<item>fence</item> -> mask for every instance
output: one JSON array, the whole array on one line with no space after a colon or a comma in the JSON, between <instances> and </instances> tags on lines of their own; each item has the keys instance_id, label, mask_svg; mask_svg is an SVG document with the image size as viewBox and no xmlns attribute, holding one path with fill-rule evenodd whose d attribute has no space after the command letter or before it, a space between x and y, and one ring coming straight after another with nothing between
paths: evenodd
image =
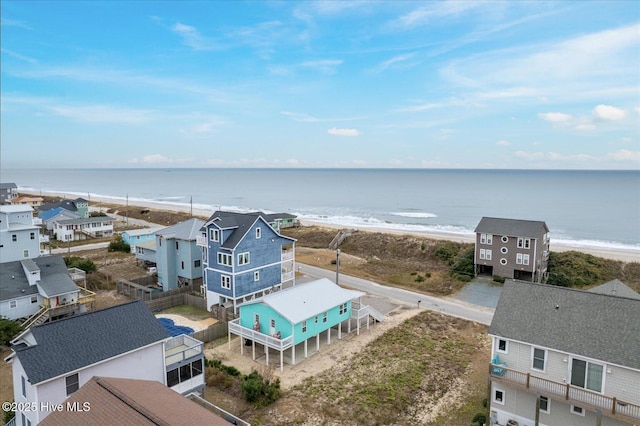
<instances>
[{"instance_id":1,"label":"fence","mask_svg":"<svg viewBox=\"0 0 640 426\"><path fill-rule=\"evenodd\" d=\"M205 343L218 339L222 337L227 337L228 329L228 323L224 322L219 322L210 326L206 329L192 333L190 336L201 341Z\"/></svg>"}]
</instances>

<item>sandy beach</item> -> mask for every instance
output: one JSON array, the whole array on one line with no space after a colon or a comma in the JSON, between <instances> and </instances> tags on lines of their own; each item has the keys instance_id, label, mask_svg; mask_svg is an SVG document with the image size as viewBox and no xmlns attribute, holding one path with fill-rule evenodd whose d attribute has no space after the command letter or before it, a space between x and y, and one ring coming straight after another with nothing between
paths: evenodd
<instances>
[{"instance_id":1,"label":"sandy beach","mask_svg":"<svg viewBox=\"0 0 640 426\"><path fill-rule=\"evenodd\" d=\"M600 257L627 262L640 262L640 249L610 248L582 245L574 245L556 242L551 239L551 251L561 252L574 250ZM441 232L426 232L391 230L383 228L367 227L362 227L358 230L366 232L377 232L400 235L413 235L424 238L469 243L473 243L475 239L474 235L469 235ZM135 200L129 202L129 208L135 206L150 209L180 212L190 212L190 207L186 206ZM111 204L125 206L126 200L104 197L90 197L89 202ZM301 221L303 226L316 226L334 229L344 229L342 226L323 223L316 223L309 221ZM207 219L214 211L194 208L192 215ZM20 192L24 195L43 195L64 198L70 198L68 194L54 193L38 193Z\"/></svg>"}]
</instances>

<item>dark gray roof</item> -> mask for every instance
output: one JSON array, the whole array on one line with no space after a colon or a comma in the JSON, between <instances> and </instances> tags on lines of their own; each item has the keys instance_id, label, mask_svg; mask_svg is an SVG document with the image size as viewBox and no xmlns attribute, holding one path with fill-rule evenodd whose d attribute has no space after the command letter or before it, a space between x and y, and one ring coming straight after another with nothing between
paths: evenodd
<instances>
[{"instance_id":1,"label":"dark gray roof","mask_svg":"<svg viewBox=\"0 0 640 426\"><path fill-rule=\"evenodd\" d=\"M268 222L272 222L279 219L293 219L297 218L297 216L292 214L286 213L273 213L271 214L264 214L263 216Z\"/></svg>"},{"instance_id":2,"label":"dark gray roof","mask_svg":"<svg viewBox=\"0 0 640 426\"><path fill-rule=\"evenodd\" d=\"M231 249L235 248L241 241L256 221L260 220L264 221L267 226L270 226L263 213L261 212L242 213L223 211L215 211L207 221L205 225L212 223L224 230L234 229L233 233L225 240L221 247ZM274 230L280 237L295 241L294 239L280 235Z\"/></svg>"},{"instance_id":3,"label":"dark gray roof","mask_svg":"<svg viewBox=\"0 0 640 426\"><path fill-rule=\"evenodd\" d=\"M16 351L16 355L20 361L31 383L35 384L125 353L165 339L170 335L142 301L136 301L74 316L33 327L30 330L38 344Z\"/></svg>"},{"instance_id":4,"label":"dark gray roof","mask_svg":"<svg viewBox=\"0 0 640 426\"><path fill-rule=\"evenodd\" d=\"M38 210L42 212L45 211L59 207L61 207L67 210L75 212L77 209L74 202L69 200L61 200L61 201L54 203L49 203L43 204L38 207Z\"/></svg>"},{"instance_id":5,"label":"dark gray roof","mask_svg":"<svg viewBox=\"0 0 640 426\"><path fill-rule=\"evenodd\" d=\"M204 223L202 219L192 218L187 220L160 230L154 234L164 236L167 238L174 238L189 241L195 241L196 237L200 235L200 230Z\"/></svg>"},{"instance_id":6,"label":"dark gray roof","mask_svg":"<svg viewBox=\"0 0 640 426\"><path fill-rule=\"evenodd\" d=\"M541 235L550 232L545 222L541 221L536 221L487 217L483 217L477 226L474 232L517 237L532 237L537 238Z\"/></svg>"},{"instance_id":7,"label":"dark gray roof","mask_svg":"<svg viewBox=\"0 0 640 426\"><path fill-rule=\"evenodd\" d=\"M75 198L74 203L88 203L89 201L80 197L76 199Z\"/></svg>"},{"instance_id":8,"label":"dark gray roof","mask_svg":"<svg viewBox=\"0 0 640 426\"><path fill-rule=\"evenodd\" d=\"M14 183L0 183L0 189L16 189L17 187L18 186Z\"/></svg>"},{"instance_id":9,"label":"dark gray roof","mask_svg":"<svg viewBox=\"0 0 640 426\"><path fill-rule=\"evenodd\" d=\"M78 287L69 276L66 265L62 256L56 255L35 258L27 261L17 261L4 263L0 264L0 300L8 300L27 295L39 293L36 285L29 285L28 280L25 274L22 262L26 262L29 269L35 269L36 266L40 271L40 280L37 284L42 290L43 296L49 297L78 291Z\"/></svg>"},{"instance_id":10,"label":"dark gray roof","mask_svg":"<svg viewBox=\"0 0 640 426\"><path fill-rule=\"evenodd\" d=\"M640 300L548 285L508 280L504 286L489 330L489 334L632 368L640 370Z\"/></svg>"},{"instance_id":11,"label":"dark gray roof","mask_svg":"<svg viewBox=\"0 0 640 426\"><path fill-rule=\"evenodd\" d=\"M625 297L635 299L640 299L640 294L635 291L626 285L618 279L613 280L596 287L590 289L589 291L594 293L605 294L616 296Z\"/></svg>"}]
</instances>

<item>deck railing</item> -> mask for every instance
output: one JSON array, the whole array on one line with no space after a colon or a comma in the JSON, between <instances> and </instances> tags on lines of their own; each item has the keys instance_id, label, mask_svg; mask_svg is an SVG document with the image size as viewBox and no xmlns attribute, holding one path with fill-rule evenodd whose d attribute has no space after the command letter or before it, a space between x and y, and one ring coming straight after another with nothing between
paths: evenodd
<instances>
[{"instance_id":1,"label":"deck railing","mask_svg":"<svg viewBox=\"0 0 640 426\"><path fill-rule=\"evenodd\" d=\"M282 251L281 257L281 261L289 261L294 259L294 253L293 251L285 250L287 251Z\"/></svg>"},{"instance_id":2,"label":"deck railing","mask_svg":"<svg viewBox=\"0 0 640 426\"><path fill-rule=\"evenodd\" d=\"M207 247L207 237L205 236L203 236L199 235L201 236L196 236L196 245L202 247Z\"/></svg>"},{"instance_id":3,"label":"deck railing","mask_svg":"<svg viewBox=\"0 0 640 426\"><path fill-rule=\"evenodd\" d=\"M246 338L280 351L290 348L293 344L293 337L291 336L281 339L276 338L244 326L240 325L240 318L232 320L228 324L228 328L229 332Z\"/></svg>"},{"instance_id":4,"label":"deck railing","mask_svg":"<svg viewBox=\"0 0 640 426\"><path fill-rule=\"evenodd\" d=\"M539 392L545 396L550 396L556 399L561 399L582 404L586 404L597 409L601 409L602 414L613 416L623 416L634 420L640 420L640 405L622 401L614 397L607 396L600 393L565 383L557 382L539 377L500 365L490 364L490 374L492 378L512 383L517 384L533 392Z\"/></svg>"},{"instance_id":5,"label":"deck railing","mask_svg":"<svg viewBox=\"0 0 640 426\"><path fill-rule=\"evenodd\" d=\"M180 335L166 341L165 346L165 364L168 366L174 364L201 354L203 350L203 343L200 341L186 335ZM176 352L171 350L177 348L181 348L181 350Z\"/></svg>"}]
</instances>

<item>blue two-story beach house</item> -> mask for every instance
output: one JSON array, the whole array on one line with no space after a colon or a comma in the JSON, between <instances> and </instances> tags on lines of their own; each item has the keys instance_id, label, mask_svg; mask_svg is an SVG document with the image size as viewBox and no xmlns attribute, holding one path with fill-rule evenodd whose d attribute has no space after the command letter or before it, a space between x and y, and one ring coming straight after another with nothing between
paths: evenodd
<instances>
[{"instance_id":1,"label":"blue two-story beach house","mask_svg":"<svg viewBox=\"0 0 640 426\"><path fill-rule=\"evenodd\" d=\"M203 271L208 310L217 305L225 305L237 312L237 305L281 289L284 284L294 284L295 272L294 257L295 239L283 236L269 224L262 213L240 213L217 211L205 222L196 243L202 248L204 267Z\"/></svg>"},{"instance_id":2,"label":"blue two-story beach house","mask_svg":"<svg viewBox=\"0 0 640 426\"><path fill-rule=\"evenodd\" d=\"M198 285L202 283L203 270L202 265L202 254L196 243L196 239L200 234L200 230L204 223L203 220L193 218L169 227L160 230L155 232L156 246L156 259L158 278L159 283L165 291L192 284Z\"/></svg>"}]
</instances>

